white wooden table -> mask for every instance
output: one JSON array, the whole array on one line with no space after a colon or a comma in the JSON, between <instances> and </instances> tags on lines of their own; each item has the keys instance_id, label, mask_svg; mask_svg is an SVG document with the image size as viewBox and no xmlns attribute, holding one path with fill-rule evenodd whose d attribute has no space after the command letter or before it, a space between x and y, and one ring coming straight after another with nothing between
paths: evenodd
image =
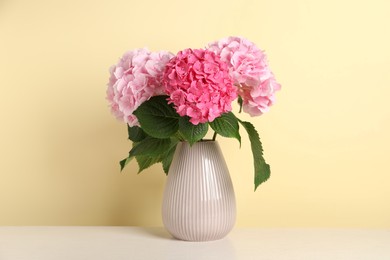
<instances>
[{"instance_id":1,"label":"white wooden table","mask_svg":"<svg viewBox=\"0 0 390 260\"><path fill-rule=\"evenodd\" d=\"M0 227L0 260L88 260L122 260L173 259L187 260L191 259L202 260L212 259L225 260L240 259L244 260L259 259L318 259L337 260L360 259L379 260L383 259L390 260L390 230L350 229L270 229L248 228L236 228L224 239L211 242L188 242L175 240L162 228L120 227Z\"/></svg>"}]
</instances>

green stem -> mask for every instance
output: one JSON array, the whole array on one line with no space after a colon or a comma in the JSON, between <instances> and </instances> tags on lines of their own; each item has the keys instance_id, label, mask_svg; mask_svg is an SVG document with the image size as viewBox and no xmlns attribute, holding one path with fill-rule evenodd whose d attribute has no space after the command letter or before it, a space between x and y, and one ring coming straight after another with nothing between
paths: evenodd
<instances>
[{"instance_id":1,"label":"green stem","mask_svg":"<svg viewBox=\"0 0 390 260\"><path fill-rule=\"evenodd\" d=\"M214 132L212 139L212 141L215 141L216 140L217 132Z\"/></svg>"},{"instance_id":2,"label":"green stem","mask_svg":"<svg viewBox=\"0 0 390 260\"><path fill-rule=\"evenodd\" d=\"M240 95L238 98L238 103L240 108L239 109L239 113L243 112L242 111L243 101Z\"/></svg>"}]
</instances>

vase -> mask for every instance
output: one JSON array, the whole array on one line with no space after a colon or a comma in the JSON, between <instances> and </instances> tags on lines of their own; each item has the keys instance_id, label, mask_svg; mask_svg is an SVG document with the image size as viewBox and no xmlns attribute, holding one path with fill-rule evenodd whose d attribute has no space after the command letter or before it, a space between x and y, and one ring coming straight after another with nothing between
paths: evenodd
<instances>
[{"instance_id":1,"label":"vase","mask_svg":"<svg viewBox=\"0 0 390 260\"><path fill-rule=\"evenodd\" d=\"M162 217L163 223L166 229L174 238L189 241L204 241L217 240L226 236L234 226L236 217L236 206L234 190L228 169L219 145L216 141L200 141L191 146L186 142L178 143L169 171L163 197L162 210Z\"/></svg>"}]
</instances>

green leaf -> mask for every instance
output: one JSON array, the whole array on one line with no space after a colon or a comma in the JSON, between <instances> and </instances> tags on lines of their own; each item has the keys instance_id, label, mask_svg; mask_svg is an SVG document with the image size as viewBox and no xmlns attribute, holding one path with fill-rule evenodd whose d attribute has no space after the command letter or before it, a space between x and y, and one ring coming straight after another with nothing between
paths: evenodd
<instances>
[{"instance_id":1,"label":"green leaf","mask_svg":"<svg viewBox=\"0 0 390 260\"><path fill-rule=\"evenodd\" d=\"M251 142L251 147L253 156L255 176L254 178L255 190L256 190L259 185L269 179L270 175L270 166L266 163L264 158L263 155L263 150L261 142L258 133L252 124L248 122L246 122L239 120L241 124L246 130L248 134L250 142Z\"/></svg>"},{"instance_id":2,"label":"green leaf","mask_svg":"<svg viewBox=\"0 0 390 260\"><path fill-rule=\"evenodd\" d=\"M120 161L120 165L121 169L120 168L121 172L125 167L133 158L133 156L130 156Z\"/></svg>"},{"instance_id":3,"label":"green leaf","mask_svg":"<svg viewBox=\"0 0 390 260\"><path fill-rule=\"evenodd\" d=\"M207 123L195 125L193 124L189 121L189 117L180 117L179 122L179 131L182 137L187 141L188 141L191 146L196 142L202 139L207 133L208 129L208 125Z\"/></svg>"},{"instance_id":4,"label":"green leaf","mask_svg":"<svg viewBox=\"0 0 390 260\"><path fill-rule=\"evenodd\" d=\"M171 140L170 138L164 139L155 138L151 137L146 137L146 138L139 142L134 144L134 145L129 154L129 156L134 156L145 155L155 157L159 156L165 153L170 149L171 145Z\"/></svg>"},{"instance_id":5,"label":"green leaf","mask_svg":"<svg viewBox=\"0 0 390 260\"><path fill-rule=\"evenodd\" d=\"M156 138L168 138L175 134L178 130L179 126L179 117L180 117L172 106L168 104L167 100L167 96L155 96L140 105L134 113L137 117L142 129L149 135Z\"/></svg>"},{"instance_id":6,"label":"green leaf","mask_svg":"<svg viewBox=\"0 0 390 260\"><path fill-rule=\"evenodd\" d=\"M224 114L223 113L220 117L213 119L215 120L209 123L211 127L214 131L222 136L226 137L235 138L239 141L241 146L241 137L239 133L239 129L238 120L234 115L233 113L229 112Z\"/></svg>"},{"instance_id":7,"label":"green leaf","mask_svg":"<svg viewBox=\"0 0 390 260\"><path fill-rule=\"evenodd\" d=\"M138 142L142 140L147 137L146 133L139 127L137 126L129 127L131 126L127 125L128 129L128 139L134 142Z\"/></svg>"},{"instance_id":8,"label":"green leaf","mask_svg":"<svg viewBox=\"0 0 390 260\"><path fill-rule=\"evenodd\" d=\"M177 146L178 142L179 141L175 142L169 150L164 156L163 160L162 161L163 169L166 175L168 174L173 157Z\"/></svg>"},{"instance_id":9,"label":"green leaf","mask_svg":"<svg viewBox=\"0 0 390 260\"><path fill-rule=\"evenodd\" d=\"M156 157L145 155L144 156L140 155L141 156L135 156L137 162L139 167L138 173L139 173L148 168L154 164L162 161L162 156L156 156Z\"/></svg>"},{"instance_id":10,"label":"green leaf","mask_svg":"<svg viewBox=\"0 0 390 260\"><path fill-rule=\"evenodd\" d=\"M177 144L179 140L175 138L171 138L169 147L161 153L160 154L150 155L139 155L135 156L136 159L139 166L139 170L138 173L148 168L154 164L162 161L164 172L166 171L166 175L169 170L169 167L171 163Z\"/></svg>"},{"instance_id":11,"label":"green leaf","mask_svg":"<svg viewBox=\"0 0 390 260\"><path fill-rule=\"evenodd\" d=\"M147 137L139 142L134 142L133 147L129 153L128 157L120 162L121 170L135 157L139 167L138 173L148 168L155 163L162 162L164 170L167 173L169 169L176 147L179 141L177 138L160 139L151 137Z\"/></svg>"}]
</instances>

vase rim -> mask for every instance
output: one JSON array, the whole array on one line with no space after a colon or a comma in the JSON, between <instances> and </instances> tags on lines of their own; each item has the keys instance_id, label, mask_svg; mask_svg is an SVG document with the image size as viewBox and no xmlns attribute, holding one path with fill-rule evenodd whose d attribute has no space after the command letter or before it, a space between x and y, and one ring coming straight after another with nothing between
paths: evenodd
<instances>
[{"instance_id":1,"label":"vase rim","mask_svg":"<svg viewBox=\"0 0 390 260\"><path fill-rule=\"evenodd\" d=\"M193 145L197 143L203 143L212 142L216 143L219 141L210 139L206 139L204 140L200 140L194 143L193 144ZM180 141L180 143L190 143L187 141Z\"/></svg>"}]
</instances>

